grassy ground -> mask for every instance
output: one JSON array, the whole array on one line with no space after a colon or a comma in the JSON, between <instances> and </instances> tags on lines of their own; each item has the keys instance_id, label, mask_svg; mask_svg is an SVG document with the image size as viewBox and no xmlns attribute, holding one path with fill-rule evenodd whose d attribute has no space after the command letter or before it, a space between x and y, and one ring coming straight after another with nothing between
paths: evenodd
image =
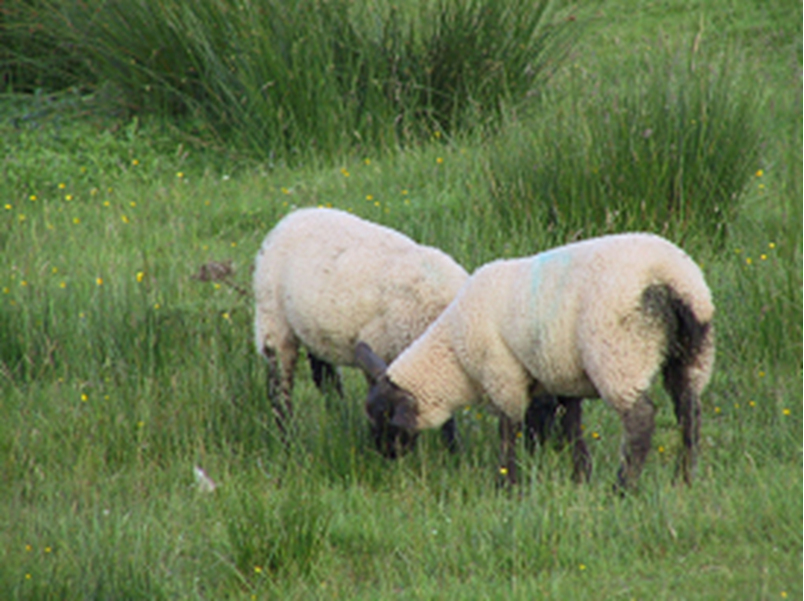
<instances>
[{"instance_id":1,"label":"grassy ground","mask_svg":"<svg viewBox=\"0 0 804 601\"><path fill-rule=\"evenodd\" d=\"M801 39L771 7L744 2L609 2L599 7L584 38L539 114L559 115L570 91L588 108L607 92L605 81L635 81L649 55L699 57L698 68L715 70L731 52L742 57L728 90L734 99L755 98L760 136L756 157L724 230L670 219L665 231L702 264L717 304L718 360L713 381L704 396L703 442L698 481L691 490L672 485L677 436L669 400L657 386L658 423L651 454L637 493L621 498L610 493L618 460L620 424L603 402L587 401L584 423L595 466L590 484L572 484L569 456L549 448L521 458L525 483L512 495L494 488L497 422L483 406L458 414L464 450L455 458L445 453L435 432L425 435L417 452L393 464L372 453L361 407L366 388L361 375L344 369L347 402L317 394L303 365L297 378L298 440L289 453L281 452L265 397L264 371L251 343L250 264L266 231L293 206L330 205L356 212L443 248L470 269L496 257L529 254L571 238L625 227L629 222L587 216L583 202L563 221L513 221L499 204L521 202L513 191L530 184L523 165L504 173L505 158L535 152L554 132L531 114L511 116L501 133L440 136L403 152L367 151L335 161L311 161L292 169L267 168L192 146L151 122L102 114L96 101L71 93L1 99L4 190L0 205L0 482L0 597L5 599L164 598L198 599L439 598L781 599L802 597L802 428ZM194 277L203 263L231 260L235 272L230 282L206 282ZM581 155L606 157L600 138L554 129L568 140L592 144ZM572 189L572 174L558 173L553 180L580 198L603 188ZM213 494L201 491L194 471L198 465L219 485ZM717 139L730 148L747 142L733 135ZM698 54L678 54L678 48L696 44Z\"/></svg>"}]
</instances>

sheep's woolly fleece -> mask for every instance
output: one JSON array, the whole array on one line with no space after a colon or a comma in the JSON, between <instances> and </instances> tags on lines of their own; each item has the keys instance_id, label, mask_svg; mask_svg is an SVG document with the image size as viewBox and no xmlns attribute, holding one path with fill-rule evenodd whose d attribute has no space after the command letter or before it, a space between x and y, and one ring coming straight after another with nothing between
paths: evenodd
<instances>
[{"instance_id":1,"label":"sheep's woolly fleece","mask_svg":"<svg viewBox=\"0 0 804 601\"><path fill-rule=\"evenodd\" d=\"M455 409L486 393L497 408L519 422L529 403L529 387L534 380L539 386L534 392L586 398L603 397L622 415L646 391L662 364L667 350L667 317L652 310L644 295L652 286L664 286L680 299L703 325L711 322L714 312L711 295L698 266L678 247L658 236L647 234L618 234L571 244L526 258L495 261L478 269L438 320L386 369L391 382L410 392L417 399L417 429L432 428L444 422ZM711 334L689 368L688 375L693 390L702 391L710 376L715 355Z\"/></svg>"},{"instance_id":2,"label":"sheep's woolly fleece","mask_svg":"<svg viewBox=\"0 0 804 601\"><path fill-rule=\"evenodd\" d=\"M256 343L259 353L271 349L294 355L300 342L321 359L337 365L354 365L354 348L357 341L367 342L388 363L421 334L449 303L468 278L468 273L448 255L438 249L420 245L401 233L335 209L313 208L296 210L282 219L265 239L256 259L254 278Z\"/></svg>"}]
</instances>

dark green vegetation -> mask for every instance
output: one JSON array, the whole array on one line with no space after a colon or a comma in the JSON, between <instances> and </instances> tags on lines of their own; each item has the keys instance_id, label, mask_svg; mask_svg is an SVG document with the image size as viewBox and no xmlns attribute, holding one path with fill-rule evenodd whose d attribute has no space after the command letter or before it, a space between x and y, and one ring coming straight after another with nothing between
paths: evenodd
<instances>
[{"instance_id":1,"label":"dark green vegetation","mask_svg":"<svg viewBox=\"0 0 804 601\"><path fill-rule=\"evenodd\" d=\"M572 31L579 29L569 12L553 10L555 2L514 0L495 3L416 0L400 3L357 3L346 0L271 0L259 3L237 0L190 3L177 1L104 4L48 1L10 4L8 46L19 58L8 68L8 79L17 89L62 82L116 95L122 107L182 119L195 135L262 158L297 161L300 157L331 156L348 145L373 147L406 144L432 131L453 133L499 116L505 98L538 91L565 51Z\"/></svg>"},{"instance_id":2,"label":"dark green vegetation","mask_svg":"<svg viewBox=\"0 0 804 601\"><path fill-rule=\"evenodd\" d=\"M459 598L766 599L801 598L802 298L801 7L742 0L611 2L584 11L552 6L542 14L523 2L396 3L284 2L249 2L157 3L6 2L0 10L2 193L0 208L0 599L169 598ZM344 370L347 401L318 396L303 365L297 379L298 441L287 455L281 451L265 397L264 370L251 342L250 264L264 234L291 206L332 205L383 222L451 253L470 270L493 258L528 254L579 237L636 229L661 232L702 263L717 304L717 371L704 397L703 446L698 480L691 490L671 484L677 435L669 401L657 385L658 431L638 492L623 499L610 495L618 458L620 424L601 402L588 401L584 420L595 467L590 485L573 485L568 454L545 449L521 460L525 481L517 495L495 490L496 420L482 407L458 415L465 449L449 458L432 432L411 457L389 464L371 452L362 406L365 384L354 370ZM234 272L225 282L193 277L209 262L231 260ZM199 465L219 484L215 493L200 492L193 469Z\"/></svg>"}]
</instances>

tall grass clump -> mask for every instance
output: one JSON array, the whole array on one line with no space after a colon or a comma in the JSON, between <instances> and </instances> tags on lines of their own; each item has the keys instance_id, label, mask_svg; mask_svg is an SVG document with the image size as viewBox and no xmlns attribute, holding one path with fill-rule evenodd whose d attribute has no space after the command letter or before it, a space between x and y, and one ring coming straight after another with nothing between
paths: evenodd
<instances>
[{"instance_id":1,"label":"tall grass clump","mask_svg":"<svg viewBox=\"0 0 804 601\"><path fill-rule=\"evenodd\" d=\"M436 2L420 2L409 7L418 17L408 32L393 31L389 37L393 42L388 58L394 63L393 71L399 74L403 95L413 94L412 110L424 111L434 129L453 132L500 117L505 101L519 102L526 97L542 94L549 78L560 65L565 54L581 34L581 26L572 14L557 15L559 3L512 0L504 2L489 2L478 0L455 2L440 0Z\"/></svg>"},{"instance_id":2,"label":"tall grass clump","mask_svg":"<svg viewBox=\"0 0 804 601\"><path fill-rule=\"evenodd\" d=\"M692 49L675 50L660 45L634 60L624 60L615 72L590 73L578 68L571 70L552 110L527 120L496 143L498 151L490 154L489 173L496 209L506 221L557 230L562 235L590 235L630 229L648 229L680 239L689 231L722 241L728 224L734 219L748 182L756 170L762 137L757 117L763 103L758 91L746 85L735 58L724 55L707 61L699 54L697 37Z\"/></svg>"},{"instance_id":3,"label":"tall grass clump","mask_svg":"<svg viewBox=\"0 0 804 601\"><path fill-rule=\"evenodd\" d=\"M574 17L559 17L560 1L505 0L500 2L410 0L399 5L383 2L367 5L341 0L304 0L255 3L245 0L221 0L199 3L140 1L99 5L47 0L25 9L26 4L11 2L17 29L35 24L43 39L86 67L92 75L74 83L92 88L104 82L118 90L118 100L126 109L182 118L193 134L230 145L261 158L285 159L314 151L325 156L356 148L388 147L411 142L436 131L449 133L474 122L499 119L502 105L519 102L541 89L580 30ZM22 50L35 56L35 49L25 46Z\"/></svg>"},{"instance_id":4,"label":"tall grass clump","mask_svg":"<svg viewBox=\"0 0 804 601\"><path fill-rule=\"evenodd\" d=\"M73 85L76 81L83 80L90 75L86 67L78 55L68 49L63 42L46 30L40 19L40 2L13 2L4 4L0 9L0 92L30 93L43 89L50 91L58 91Z\"/></svg>"}]
</instances>

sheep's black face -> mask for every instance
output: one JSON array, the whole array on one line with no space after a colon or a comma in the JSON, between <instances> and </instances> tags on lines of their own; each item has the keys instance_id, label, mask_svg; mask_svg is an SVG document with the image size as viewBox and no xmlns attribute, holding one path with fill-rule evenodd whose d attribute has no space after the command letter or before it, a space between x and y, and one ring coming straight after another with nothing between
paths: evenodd
<instances>
[{"instance_id":1,"label":"sheep's black face","mask_svg":"<svg viewBox=\"0 0 804 601\"><path fill-rule=\"evenodd\" d=\"M415 447L417 434L412 434L403 429L388 423L384 425L371 425L371 432L377 449L382 455L388 459L394 459L403 456Z\"/></svg>"},{"instance_id":2,"label":"sheep's black face","mask_svg":"<svg viewBox=\"0 0 804 601\"><path fill-rule=\"evenodd\" d=\"M371 433L378 451L386 458L393 459L402 456L414 448L418 434L408 425L399 425L404 421L403 416L409 415L414 404L410 394L393 384L385 375L370 389L366 406L366 410L371 426Z\"/></svg>"}]
</instances>

